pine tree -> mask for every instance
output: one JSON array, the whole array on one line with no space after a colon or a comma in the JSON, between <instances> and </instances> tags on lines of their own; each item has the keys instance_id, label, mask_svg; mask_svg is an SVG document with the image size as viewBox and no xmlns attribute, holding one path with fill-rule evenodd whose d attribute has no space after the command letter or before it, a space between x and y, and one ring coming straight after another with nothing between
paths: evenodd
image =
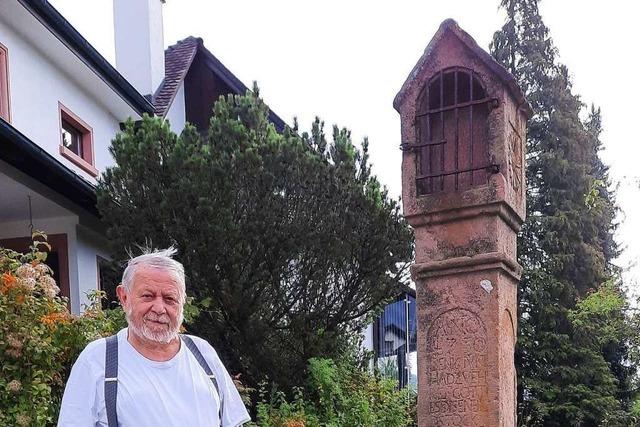
<instances>
[{"instance_id":1,"label":"pine tree","mask_svg":"<svg viewBox=\"0 0 640 427\"><path fill-rule=\"evenodd\" d=\"M255 387L266 377L288 390L294 385L304 385L306 364L311 357L336 357L383 303L398 292L412 255L412 232L402 217L398 205L371 173L366 139L360 152L354 145L347 130L334 128L333 139L328 141L320 121L316 120L309 135L288 128L280 135L268 121L268 108L255 92L217 100L206 137L200 134L190 125L177 137L161 119L145 118L139 126L128 123L125 130L116 136L110 149L117 163L102 176L98 188L98 204L112 241L115 260L127 259L127 250L149 242L158 247L176 245L187 276L187 293L197 299L201 312L191 330L213 342L231 373L242 372L245 384Z\"/></svg>"},{"instance_id":2,"label":"pine tree","mask_svg":"<svg viewBox=\"0 0 640 427\"><path fill-rule=\"evenodd\" d=\"M534 110L534 116L529 123L527 145L527 217L519 241L519 260L525 269L519 295L519 335L516 358L519 377L519 422L523 425L568 426L625 425L629 384L633 369L626 366L628 325L624 313L627 304L616 278L617 269L611 264L618 251L613 235L616 209L606 167L599 158L601 123L601 111L592 107L588 120L583 122L580 117L583 105L578 96L573 93L568 69L556 61L556 50L540 15L537 0L502 0L501 5L507 12L507 19L502 29L495 34L491 48L494 57L516 76ZM611 328L598 329L588 328L590 323L597 323L606 318Z\"/></svg>"}]
</instances>

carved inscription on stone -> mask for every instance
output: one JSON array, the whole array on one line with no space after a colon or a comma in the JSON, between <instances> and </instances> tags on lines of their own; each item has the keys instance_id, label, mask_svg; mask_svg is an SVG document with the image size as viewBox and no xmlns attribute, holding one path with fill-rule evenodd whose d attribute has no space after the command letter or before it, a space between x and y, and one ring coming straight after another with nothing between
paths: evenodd
<instances>
[{"instance_id":1,"label":"carved inscription on stone","mask_svg":"<svg viewBox=\"0 0 640 427\"><path fill-rule=\"evenodd\" d=\"M509 150L508 161L510 172L509 180L514 190L518 196L522 196L523 186L523 154L522 139L517 129L518 125L514 126L511 120L508 135L508 146Z\"/></svg>"},{"instance_id":2,"label":"carved inscription on stone","mask_svg":"<svg viewBox=\"0 0 640 427\"><path fill-rule=\"evenodd\" d=\"M428 395L427 393L429 419L433 421L433 426L451 427L456 426L483 425L482 418L488 407L487 380L486 333L484 326L477 315L465 309L457 308L445 312L437 317L430 326L427 333L427 373Z\"/></svg>"}]
</instances>

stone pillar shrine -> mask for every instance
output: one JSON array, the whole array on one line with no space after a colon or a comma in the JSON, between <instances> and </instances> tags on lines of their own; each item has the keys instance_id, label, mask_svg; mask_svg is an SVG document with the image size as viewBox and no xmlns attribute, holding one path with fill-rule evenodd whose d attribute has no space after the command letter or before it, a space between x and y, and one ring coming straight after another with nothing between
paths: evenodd
<instances>
[{"instance_id":1,"label":"stone pillar shrine","mask_svg":"<svg viewBox=\"0 0 640 427\"><path fill-rule=\"evenodd\" d=\"M446 20L441 25L394 100L394 107L401 114L403 206L405 216L415 232L416 259L411 272L417 288L418 332L418 422L420 427L453 426L495 427L516 425L516 378L514 355L517 326L517 288L521 273L516 254L516 235L525 216L524 146L526 126L531 110L513 76L500 65L452 20Z\"/></svg>"}]
</instances>

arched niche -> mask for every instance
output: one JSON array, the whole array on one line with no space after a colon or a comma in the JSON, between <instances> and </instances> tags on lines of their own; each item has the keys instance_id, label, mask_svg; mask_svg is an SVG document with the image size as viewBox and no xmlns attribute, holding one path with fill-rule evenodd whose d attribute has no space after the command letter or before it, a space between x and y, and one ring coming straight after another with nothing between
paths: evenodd
<instances>
[{"instance_id":1,"label":"arched niche","mask_svg":"<svg viewBox=\"0 0 640 427\"><path fill-rule=\"evenodd\" d=\"M465 190L472 187L486 184L491 173L494 173L497 166L490 164L488 133L489 126L488 122L490 110L497 104L497 100L489 96L481 79L473 70L461 66L442 69L431 77L421 91L417 101L416 117L417 143L412 148L417 150L416 160L417 164L416 185L418 195Z\"/></svg>"}]
</instances>

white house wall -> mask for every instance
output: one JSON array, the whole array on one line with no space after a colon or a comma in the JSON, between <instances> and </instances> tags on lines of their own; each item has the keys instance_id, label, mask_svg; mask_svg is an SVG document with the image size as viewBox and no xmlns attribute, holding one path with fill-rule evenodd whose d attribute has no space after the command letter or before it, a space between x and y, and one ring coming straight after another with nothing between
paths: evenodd
<instances>
[{"instance_id":1,"label":"white house wall","mask_svg":"<svg viewBox=\"0 0 640 427\"><path fill-rule=\"evenodd\" d=\"M78 279L77 294L72 309L76 312L80 312L84 305L88 305L89 301L86 294L93 291L98 288L98 271L97 256L106 259L110 259L106 242L105 240L98 237L79 226L77 228L76 250L77 270ZM77 301L77 307L74 305Z\"/></svg>"},{"instance_id":2,"label":"white house wall","mask_svg":"<svg viewBox=\"0 0 640 427\"><path fill-rule=\"evenodd\" d=\"M93 177L62 156L59 151L60 141L60 120L58 102L62 104L93 128L95 166L100 172L114 163L108 149L111 140L119 130L119 120L110 113L97 99L90 96L37 49L0 20L0 41L7 49L9 63L11 124L17 129L69 168L92 183L96 182Z\"/></svg>"},{"instance_id":3,"label":"white house wall","mask_svg":"<svg viewBox=\"0 0 640 427\"><path fill-rule=\"evenodd\" d=\"M165 117L170 123L172 131L177 134L180 134L184 128L186 121L185 94L184 86L182 82L171 105Z\"/></svg>"},{"instance_id":4,"label":"white house wall","mask_svg":"<svg viewBox=\"0 0 640 427\"><path fill-rule=\"evenodd\" d=\"M119 124L129 117L140 118L134 109L99 76L62 43L18 2L13 0L0 0L0 43L7 48L8 58L11 125L69 169L89 182L95 184L96 179L60 154L61 140L59 102L92 128L93 139L94 166L100 173L115 163L107 149L119 129ZM14 189L10 203L0 186L0 210L9 202L14 213L22 210L18 204L26 203L28 194L32 196L34 209L33 228L49 234L65 234L67 241L70 302L72 311L77 314L87 302L86 293L98 288L97 255L108 259L106 243L101 234L101 227L96 217L45 186L2 162L0 168L6 192ZM29 223L26 212L24 216L0 215L0 239L24 238L29 236ZM10 179L21 185L11 185Z\"/></svg>"},{"instance_id":5,"label":"white house wall","mask_svg":"<svg viewBox=\"0 0 640 427\"><path fill-rule=\"evenodd\" d=\"M371 353L375 351L373 341L374 323L369 323L366 327L361 333L362 335L361 348L368 353ZM374 359L373 357L368 361L369 370L373 373L374 365Z\"/></svg>"},{"instance_id":6,"label":"white house wall","mask_svg":"<svg viewBox=\"0 0 640 427\"><path fill-rule=\"evenodd\" d=\"M372 351L374 350L373 341L373 323L371 323L366 326L362 333L363 337L361 344L362 348L367 351Z\"/></svg>"},{"instance_id":7,"label":"white house wall","mask_svg":"<svg viewBox=\"0 0 640 427\"><path fill-rule=\"evenodd\" d=\"M78 221L78 217L74 215L52 218L33 218L33 226L34 230L39 230L46 231L47 234L66 234L69 238L76 235L75 228ZM0 239L22 238L30 235L29 220L20 220L22 221L4 222L0 222Z\"/></svg>"}]
</instances>

